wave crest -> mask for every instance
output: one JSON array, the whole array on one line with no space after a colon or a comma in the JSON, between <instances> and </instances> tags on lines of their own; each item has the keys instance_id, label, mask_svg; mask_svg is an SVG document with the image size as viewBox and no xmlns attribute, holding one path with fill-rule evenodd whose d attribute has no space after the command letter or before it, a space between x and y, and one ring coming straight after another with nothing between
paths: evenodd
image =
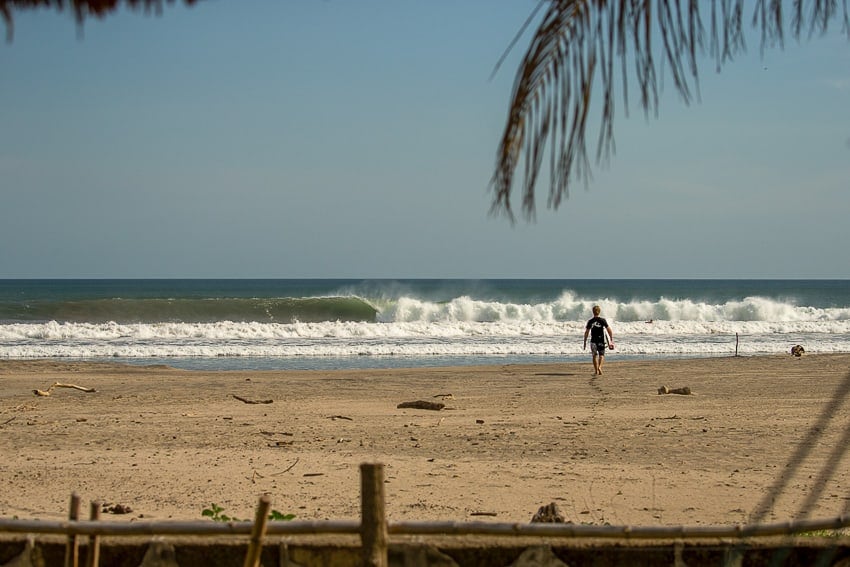
<instances>
[{"instance_id":1,"label":"wave crest","mask_svg":"<svg viewBox=\"0 0 850 567\"><path fill-rule=\"evenodd\" d=\"M377 314L377 309L363 299L356 297L308 297L304 298L228 298L192 299L187 298L171 299L125 299L117 298L0 305L0 320L11 321L46 321L88 323L156 323L161 322L212 323L217 321L290 323L296 321L359 321L374 322Z\"/></svg>"},{"instance_id":2,"label":"wave crest","mask_svg":"<svg viewBox=\"0 0 850 567\"><path fill-rule=\"evenodd\" d=\"M464 295L445 302L435 302L409 297L402 297L394 301L385 301L378 314L378 322L505 322L536 321L559 322L583 321L590 317L591 308L596 304L601 305L603 316L613 321L628 322L658 321L731 322L800 322L837 321L850 320L850 308L819 308L794 304L761 297L749 297L741 300L715 304L684 299L673 300L664 298L654 301L640 301L620 302L608 299L593 302L579 298L570 292L565 292L556 301L526 304L479 300Z\"/></svg>"}]
</instances>

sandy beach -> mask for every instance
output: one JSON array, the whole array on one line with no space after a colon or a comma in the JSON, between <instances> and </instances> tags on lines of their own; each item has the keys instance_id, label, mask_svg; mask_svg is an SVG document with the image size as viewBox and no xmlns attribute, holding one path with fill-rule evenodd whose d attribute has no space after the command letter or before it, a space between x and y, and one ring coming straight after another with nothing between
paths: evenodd
<instances>
[{"instance_id":1,"label":"sandy beach","mask_svg":"<svg viewBox=\"0 0 850 567\"><path fill-rule=\"evenodd\" d=\"M56 361L0 361L0 516L45 519L65 518L72 490L88 501L130 507L129 514L106 514L117 521L143 519L202 519L201 511L215 502L228 515L250 520L259 495L270 494L274 509L304 519L358 519L360 462L385 463L388 520L476 520L527 523L539 507L554 501L573 523L628 525L705 525L831 517L850 511L850 373L850 354L621 362L611 356L603 377L593 377L590 363L340 371L211 372ZM419 400L446 404L442 410L397 408L400 403ZM46 390L56 382L96 389L96 393L56 386L48 397L35 396L33 389ZM692 395L658 394L661 385L691 388Z\"/></svg>"}]
</instances>

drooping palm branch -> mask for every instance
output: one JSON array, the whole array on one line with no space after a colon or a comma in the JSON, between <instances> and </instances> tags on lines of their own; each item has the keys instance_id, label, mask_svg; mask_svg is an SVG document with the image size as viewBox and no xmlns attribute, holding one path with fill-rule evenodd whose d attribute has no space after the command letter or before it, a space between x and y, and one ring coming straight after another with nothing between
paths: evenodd
<instances>
[{"instance_id":1,"label":"drooping palm branch","mask_svg":"<svg viewBox=\"0 0 850 567\"><path fill-rule=\"evenodd\" d=\"M12 13L26 9L46 8L61 11L67 7L73 11L79 25L88 17L103 17L115 11L123 5L133 9L143 9L147 11L161 12L166 0L5 0L0 0L0 14L5 22L6 28L7 40L11 41L13 33L13 22ZM186 4L191 6L198 0L181 0ZM170 5L176 0L167 0Z\"/></svg>"},{"instance_id":2,"label":"drooping palm branch","mask_svg":"<svg viewBox=\"0 0 850 567\"><path fill-rule=\"evenodd\" d=\"M548 145L550 188L547 206L557 208L568 195L573 180L589 180L591 165L587 152L586 133L593 91L601 83L601 118L595 158L597 164L609 159L614 150L615 80L621 81L624 107L628 113L629 80L637 81L640 104L645 113L658 111L659 87L656 54L672 77L673 84L687 104L698 90L697 56L707 49L718 69L745 48L743 29L745 0L540 0L538 8L547 7L518 71L491 184L494 195L491 211L515 219L511 198L517 168L524 163L521 210L528 220L535 215L535 189ZM753 25L761 30L761 46L783 45L785 36L784 5L789 4L790 33L794 38L825 32L832 21L842 17L844 33L850 36L847 0L753 0ZM79 24L88 16L103 17L123 6L161 12L164 4L180 0L0 0L0 15L5 20L8 39L12 37L12 12L32 8L72 9ZM710 21L707 32L701 15L708 12ZM181 0L189 6L198 0Z\"/></svg>"},{"instance_id":3,"label":"drooping palm branch","mask_svg":"<svg viewBox=\"0 0 850 567\"><path fill-rule=\"evenodd\" d=\"M535 190L543 163L548 154L550 183L548 207L556 209L567 196L573 181L589 181L591 165L587 152L586 131L595 86L601 86L601 119L595 157L596 164L604 163L614 152L615 82L620 81L624 106L628 112L628 82L636 80L640 106L646 114L657 112L659 96L658 59L684 101L689 104L698 90L697 57L707 50L718 69L744 49L744 0L540 0L547 7L517 73L506 124L499 147L491 187L494 193L491 211L515 219L511 196L519 165L524 167L521 195L521 211L529 221L535 217ZM790 34L796 38L826 31L830 22L843 16L843 30L850 38L850 28L846 0L821 0L791 0L790 5ZM785 34L783 0L754 0L752 25L761 30L761 46L783 45ZM707 32L702 18L705 13L710 19Z\"/></svg>"}]
</instances>

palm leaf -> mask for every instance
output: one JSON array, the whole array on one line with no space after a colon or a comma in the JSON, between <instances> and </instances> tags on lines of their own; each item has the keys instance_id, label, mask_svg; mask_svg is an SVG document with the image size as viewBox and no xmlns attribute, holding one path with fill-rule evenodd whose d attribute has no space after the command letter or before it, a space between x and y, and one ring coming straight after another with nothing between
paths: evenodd
<instances>
[{"instance_id":1,"label":"palm leaf","mask_svg":"<svg viewBox=\"0 0 850 567\"><path fill-rule=\"evenodd\" d=\"M698 91L697 57L708 50L718 70L744 49L744 0L594 0L544 0L548 5L516 75L506 124L497 153L495 171L490 185L493 192L492 213L505 213L513 222L515 218L511 198L518 166L524 164L520 210L529 221L535 217L535 193L546 145L550 146L548 206L557 210L575 180L590 181L591 166L587 151L586 131L594 88L601 88L601 113L595 163L604 163L614 152L615 87L619 77L624 106L628 112L629 77L637 81L640 106L646 114L658 112L659 89L656 53L685 104L690 103ZM843 15L843 31L850 37L846 0L831 0L792 0L790 31L795 38L825 32L830 22ZM753 25L761 30L761 46L784 44L783 7L782 0L756 0L753 12ZM707 10L710 23L707 33L701 16Z\"/></svg>"},{"instance_id":2,"label":"palm leaf","mask_svg":"<svg viewBox=\"0 0 850 567\"><path fill-rule=\"evenodd\" d=\"M7 41L11 41L14 32L12 12L27 9L47 8L61 11L65 9L66 5L74 12L75 18L80 26L87 17L97 17L101 18L114 12L123 5L133 9L143 9L148 12L153 11L157 14L161 13L165 0L0 0L0 16L5 21L7 36ZM197 0L181 0L187 5L193 5ZM166 0L170 5L175 0Z\"/></svg>"}]
</instances>

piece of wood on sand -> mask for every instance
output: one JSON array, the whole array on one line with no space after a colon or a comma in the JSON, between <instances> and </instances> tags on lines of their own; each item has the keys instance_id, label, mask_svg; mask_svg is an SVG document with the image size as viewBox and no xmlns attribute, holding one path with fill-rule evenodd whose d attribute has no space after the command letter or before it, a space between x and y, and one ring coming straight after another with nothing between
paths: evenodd
<instances>
[{"instance_id":1,"label":"piece of wood on sand","mask_svg":"<svg viewBox=\"0 0 850 567\"><path fill-rule=\"evenodd\" d=\"M249 399L233 394L232 393L232 397L246 404L269 404L273 403L273 399L257 400L253 400Z\"/></svg>"},{"instance_id":2,"label":"piece of wood on sand","mask_svg":"<svg viewBox=\"0 0 850 567\"><path fill-rule=\"evenodd\" d=\"M442 410L446 405L442 403L420 400L414 400L416 401L403 402L397 405L397 408L404 408L421 409L437 411Z\"/></svg>"},{"instance_id":3,"label":"piece of wood on sand","mask_svg":"<svg viewBox=\"0 0 850 567\"><path fill-rule=\"evenodd\" d=\"M50 387L45 390L34 389L33 392L36 396L45 397L50 396L52 392L55 388L67 388L74 389L88 393L92 393L96 392L96 388L90 388L73 384L69 384L54 382Z\"/></svg>"},{"instance_id":4,"label":"piece of wood on sand","mask_svg":"<svg viewBox=\"0 0 850 567\"><path fill-rule=\"evenodd\" d=\"M658 395L665 394L692 395L691 389L687 386L679 388L671 388L662 385L658 390Z\"/></svg>"}]
</instances>

